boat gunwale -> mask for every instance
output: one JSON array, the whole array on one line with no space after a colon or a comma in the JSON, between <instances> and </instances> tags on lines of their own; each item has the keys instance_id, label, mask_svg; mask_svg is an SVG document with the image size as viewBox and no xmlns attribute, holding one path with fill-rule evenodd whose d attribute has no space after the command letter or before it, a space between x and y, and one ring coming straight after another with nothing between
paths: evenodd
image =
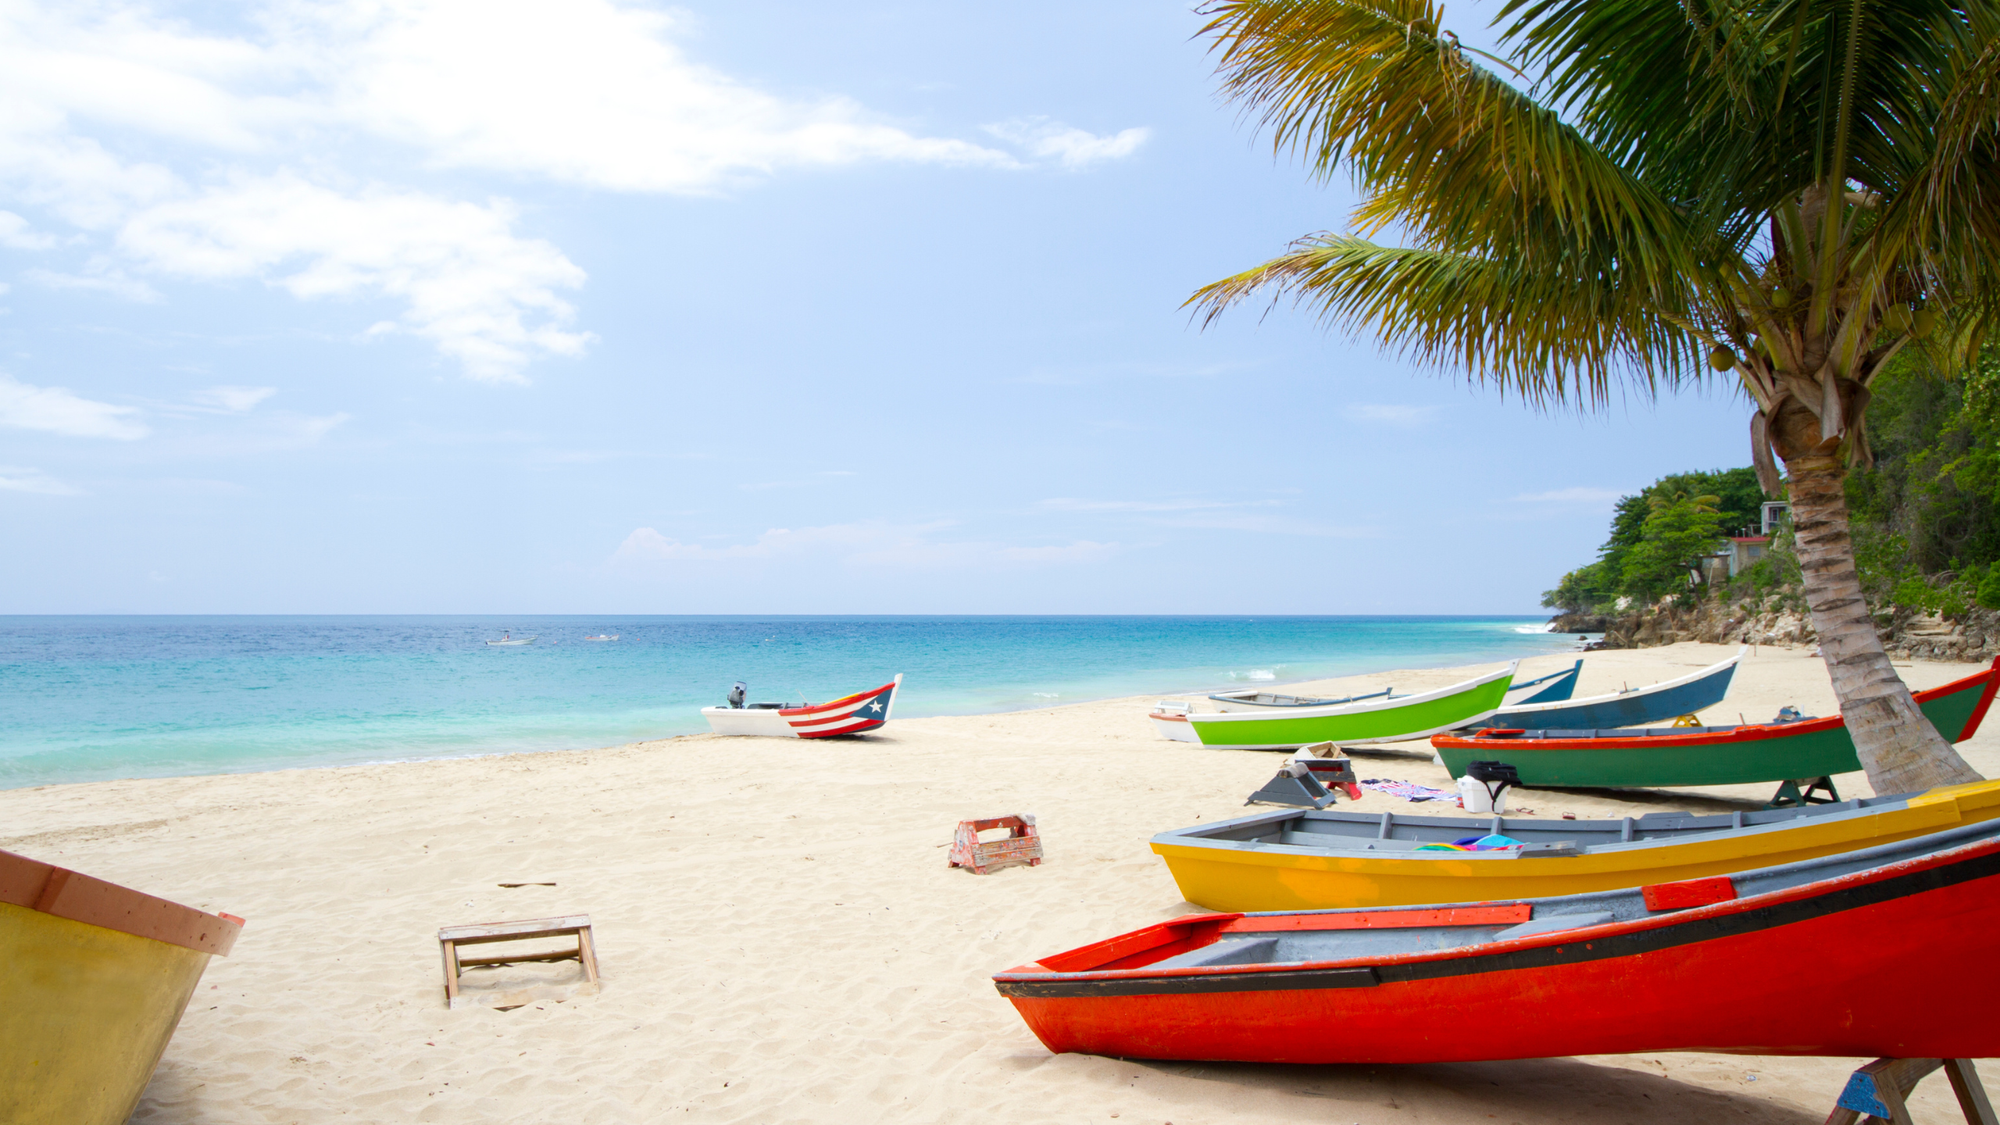
<instances>
[{"instance_id":1,"label":"boat gunwale","mask_svg":"<svg viewBox=\"0 0 2000 1125\"><path fill-rule=\"evenodd\" d=\"M1518 668L1519 660L1512 660L1499 670L1421 693L1375 701L1359 701L1349 704L1330 705L1323 708L1285 708L1292 714L1276 715L1265 712L1222 712L1190 713L1187 718L1194 723L1296 720L1365 714L1373 712L1420 706L1469 693L1504 677L1511 677ZM1479 721L1475 718L1471 720L1457 720L1452 726L1460 726L1469 721ZM1489 715L1503 708L1497 707L1482 714ZM1400 738L1422 737L1419 733ZM1313 712L1308 714L1295 713L1301 711Z\"/></svg>"},{"instance_id":2,"label":"boat gunwale","mask_svg":"<svg viewBox=\"0 0 2000 1125\"><path fill-rule=\"evenodd\" d=\"M1843 874L1693 908L1661 911L1640 917L1442 949L1298 962L1273 962L1215 966L1184 966L1161 969L1145 966L1128 969L1063 972L1032 968L1038 961L993 974L996 985L1075 984L1192 978L1253 978L1270 974L1318 973L1333 970L1368 969L1500 956L1537 949L1577 944L1588 948L1597 941L1693 923L1698 925L1722 917L1803 901L2000 853L2000 837L1992 837ZM1135 934L1161 927L1185 927L1214 921L1277 916L1382 914L1406 911L1432 911L1470 903L1294 911L1193 914L1129 932ZM1483 907L1550 901L1545 899L1513 899L1477 903ZM1633 887L1617 892L1594 892L1594 897L1615 894L1641 895L1643 888ZM1466 975L1503 970L1474 968ZM1756 873L1756 869L1727 876L1731 879Z\"/></svg>"},{"instance_id":3,"label":"boat gunwale","mask_svg":"<svg viewBox=\"0 0 2000 1125\"><path fill-rule=\"evenodd\" d=\"M1436 750L1518 748L1550 750L1626 750L1646 748L1670 749L1694 746L1727 746L1821 733L1844 727L1844 715L1839 714L1785 723L1740 724L1721 733L1708 731L1677 735L1610 735L1603 737L1566 739L1537 737L1531 732L1523 732L1524 737L1442 733L1431 736L1431 743ZM1979 689L1982 694L1958 735L1950 740L1956 744L1975 734L2000 686L2000 655L1987 669L1934 688L1912 693L1918 706Z\"/></svg>"},{"instance_id":4,"label":"boat gunwale","mask_svg":"<svg viewBox=\"0 0 2000 1125\"><path fill-rule=\"evenodd\" d=\"M1563 863L1590 856L1626 855L1658 848L1707 843L1723 840L1754 839L1811 826L1844 824L1867 817L1914 811L1942 803L1938 800L1918 802L1928 790L1879 798L1858 798L1838 803L1854 807L1809 806L1790 818L1746 825L1682 830L1681 834L1629 840L1575 841L1576 851L1560 854L1525 854L1513 848L1474 852L1439 851L1419 855L1416 848L1379 849L1367 846L1381 841L1326 832L1329 840L1356 841L1352 846L1330 846L1181 835L1208 828L1243 823L1247 818L1159 833L1148 842L1155 854L1168 855L1164 849L1181 849L1192 858L1205 858L1202 853L1347 860L1360 859L1434 863L1441 860L1509 861L1514 862L1540 860ZM1579 824L1623 825L1621 821L1516 820L1524 824L1503 824L1503 830L1560 832ZM1279 824L1305 817L1280 811L1273 814ZM1468 818L1463 821L1469 830L1483 827L1491 822ZM1636 831L1643 831L1642 818L1632 818ZM1418 818L1397 817L1396 824L1407 824ZM1883 802L1873 805L1858 803L1868 800ZM1423 819L1458 820L1440 817Z\"/></svg>"},{"instance_id":5,"label":"boat gunwale","mask_svg":"<svg viewBox=\"0 0 2000 1125\"><path fill-rule=\"evenodd\" d=\"M865 697L891 690L899 686L899 680L893 680L874 689L867 689L849 694L821 704L814 705L810 704L796 708L782 708L777 711L779 715L787 717L807 715L829 710ZM886 715L883 721L887 722Z\"/></svg>"},{"instance_id":6,"label":"boat gunwale","mask_svg":"<svg viewBox=\"0 0 2000 1125\"><path fill-rule=\"evenodd\" d=\"M4 849L0 851L0 902L73 922L181 947L214 956L227 956L240 933L243 919L211 913Z\"/></svg>"}]
</instances>

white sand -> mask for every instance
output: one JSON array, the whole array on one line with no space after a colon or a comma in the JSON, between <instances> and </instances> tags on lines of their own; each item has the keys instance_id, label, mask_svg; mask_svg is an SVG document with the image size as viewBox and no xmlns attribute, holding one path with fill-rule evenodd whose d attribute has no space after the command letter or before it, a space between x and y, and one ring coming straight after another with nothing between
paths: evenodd
<instances>
[{"instance_id":1,"label":"white sand","mask_svg":"<svg viewBox=\"0 0 2000 1125\"><path fill-rule=\"evenodd\" d=\"M602 750L366 767L76 785L0 792L0 846L249 921L234 956L213 962L134 1120L143 1123L856 1121L1279 1123L1820 1122L1856 1061L1671 1054L1394 1068L1149 1063L1047 1053L991 986L991 972L1190 910L1145 844L1156 831L1243 814L1242 799L1275 771L1278 755L1207 750L1157 739L1144 717L1148 697L987 716L897 720L881 736L834 745L697 736ZM602 994L516 1008L445 1010L435 932L442 925L569 913L593 916L605 976ZM1822 664L1802 651L1765 649L1747 660L1711 722L1769 719L1786 702L1821 715L1835 710ZM1049 861L981 876L947 869L945 846L957 820L1019 811L1038 814ZM1665 794L1521 794L1541 816L1754 807L1773 786ZM1655 681L1717 660L1734 648L1685 644L1589 655L1578 695ZM1358 760L1366 775L1448 784L1444 771L1416 750ZM1958 1120L1945 1081L1930 1078L1914 1102L1919 1121ZM1438 670L1322 683L1417 688L1462 677ZM1985 775L2000 776L2000 726L1961 747ZM1972 665L1915 663L1903 675L1921 689L1974 672ZM1354 808L1437 810L1370 794ZM1524 677L1568 663L1552 656L1524 664ZM1838 779L1844 796L1868 792L1855 774ZM499 888L525 880L555 880L557 887Z\"/></svg>"}]
</instances>

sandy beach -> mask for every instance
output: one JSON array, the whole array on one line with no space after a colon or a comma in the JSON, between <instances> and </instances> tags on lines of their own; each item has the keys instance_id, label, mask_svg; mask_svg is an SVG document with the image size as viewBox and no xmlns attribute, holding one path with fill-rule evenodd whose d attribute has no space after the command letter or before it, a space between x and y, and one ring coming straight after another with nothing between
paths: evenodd
<instances>
[{"instance_id":1,"label":"sandy beach","mask_svg":"<svg viewBox=\"0 0 2000 1125\"><path fill-rule=\"evenodd\" d=\"M1190 910L1146 841L1166 829L1243 814L1243 798L1274 772L1279 755L1209 750L1159 739L1144 718L1151 696L992 715L896 720L880 736L829 744L691 736L606 749L359 767L56 786L0 792L0 847L249 921L233 956L213 962L133 1121L157 1125L336 1122L734 1122L923 1121L1261 1123L1821 1122L1855 1061L1668 1054L1409 1067L1289 1067L1145 1062L1048 1054L988 982L991 972ZM446 1009L435 933L443 925L574 913L592 916L603 968L602 993L516 1007ZM1762 649L1746 659L1713 722L1768 719L1787 703L1815 715L1836 711L1823 664L1804 649ZM1673 792L1519 792L1512 811L1590 816L1757 807L1772 785ZM983 876L947 868L945 847L957 820L1015 812L1037 814L1049 859ZM1578 696L1675 676L1726 656L1735 646L1682 645L1589 654ZM1421 743L1356 758L1363 775L1450 784ZM1462 679L1462 670L1437 669L1314 683L1306 691L1374 685L1414 690ZM1958 1120L1945 1080L1934 1076L1913 1101L1918 1121ZM1960 749L1983 774L2000 777L2000 729L1991 725ZM1977 665L1915 662L1901 671L1914 688L1973 674ZM483 972L516 984L570 979L569 966ZM1371 792L1352 808L1437 811ZM1557 669L1573 656L1526 661L1523 677ZM1858 773L1836 779L1844 797L1870 792Z\"/></svg>"}]
</instances>

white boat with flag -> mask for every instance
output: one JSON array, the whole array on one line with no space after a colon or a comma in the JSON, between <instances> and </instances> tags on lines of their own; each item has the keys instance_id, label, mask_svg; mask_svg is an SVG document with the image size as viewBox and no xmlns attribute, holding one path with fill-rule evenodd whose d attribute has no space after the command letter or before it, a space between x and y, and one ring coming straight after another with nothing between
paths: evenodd
<instances>
[{"instance_id":1,"label":"white boat with flag","mask_svg":"<svg viewBox=\"0 0 2000 1125\"><path fill-rule=\"evenodd\" d=\"M824 738L859 734L883 727L891 716L895 694L904 676L899 673L888 684L823 703L747 703L747 685L736 682L725 706L702 708L702 712L714 732L720 735L801 738Z\"/></svg>"}]
</instances>

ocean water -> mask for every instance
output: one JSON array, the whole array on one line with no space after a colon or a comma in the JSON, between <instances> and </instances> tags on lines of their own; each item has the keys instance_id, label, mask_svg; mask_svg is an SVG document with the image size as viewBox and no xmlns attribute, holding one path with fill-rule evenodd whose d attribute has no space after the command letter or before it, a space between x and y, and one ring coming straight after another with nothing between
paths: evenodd
<instances>
[{"instance_id":1,"label":"ocean water","mask_svg":"<svg viewBox=\"0 0 2000 1125\"><path fill-rule=\"evenodd\" d=\"M1575 638L1546 633L1542 618L1523 617L615 617L349 616L149 617L0 617L0 789L124 777L170 776L599 746L706 730L698 708L721 703L733 680L747 681L752 700L822 701L906 675L894 712L901 717L998 711L1128 695L1222 689L1404 667L1446 666L1570 651ZM489 647L505 631L539 637L531 647ZM600 632L621 636L615 643L584 640Z\"/></svg>"}]
</instances>

